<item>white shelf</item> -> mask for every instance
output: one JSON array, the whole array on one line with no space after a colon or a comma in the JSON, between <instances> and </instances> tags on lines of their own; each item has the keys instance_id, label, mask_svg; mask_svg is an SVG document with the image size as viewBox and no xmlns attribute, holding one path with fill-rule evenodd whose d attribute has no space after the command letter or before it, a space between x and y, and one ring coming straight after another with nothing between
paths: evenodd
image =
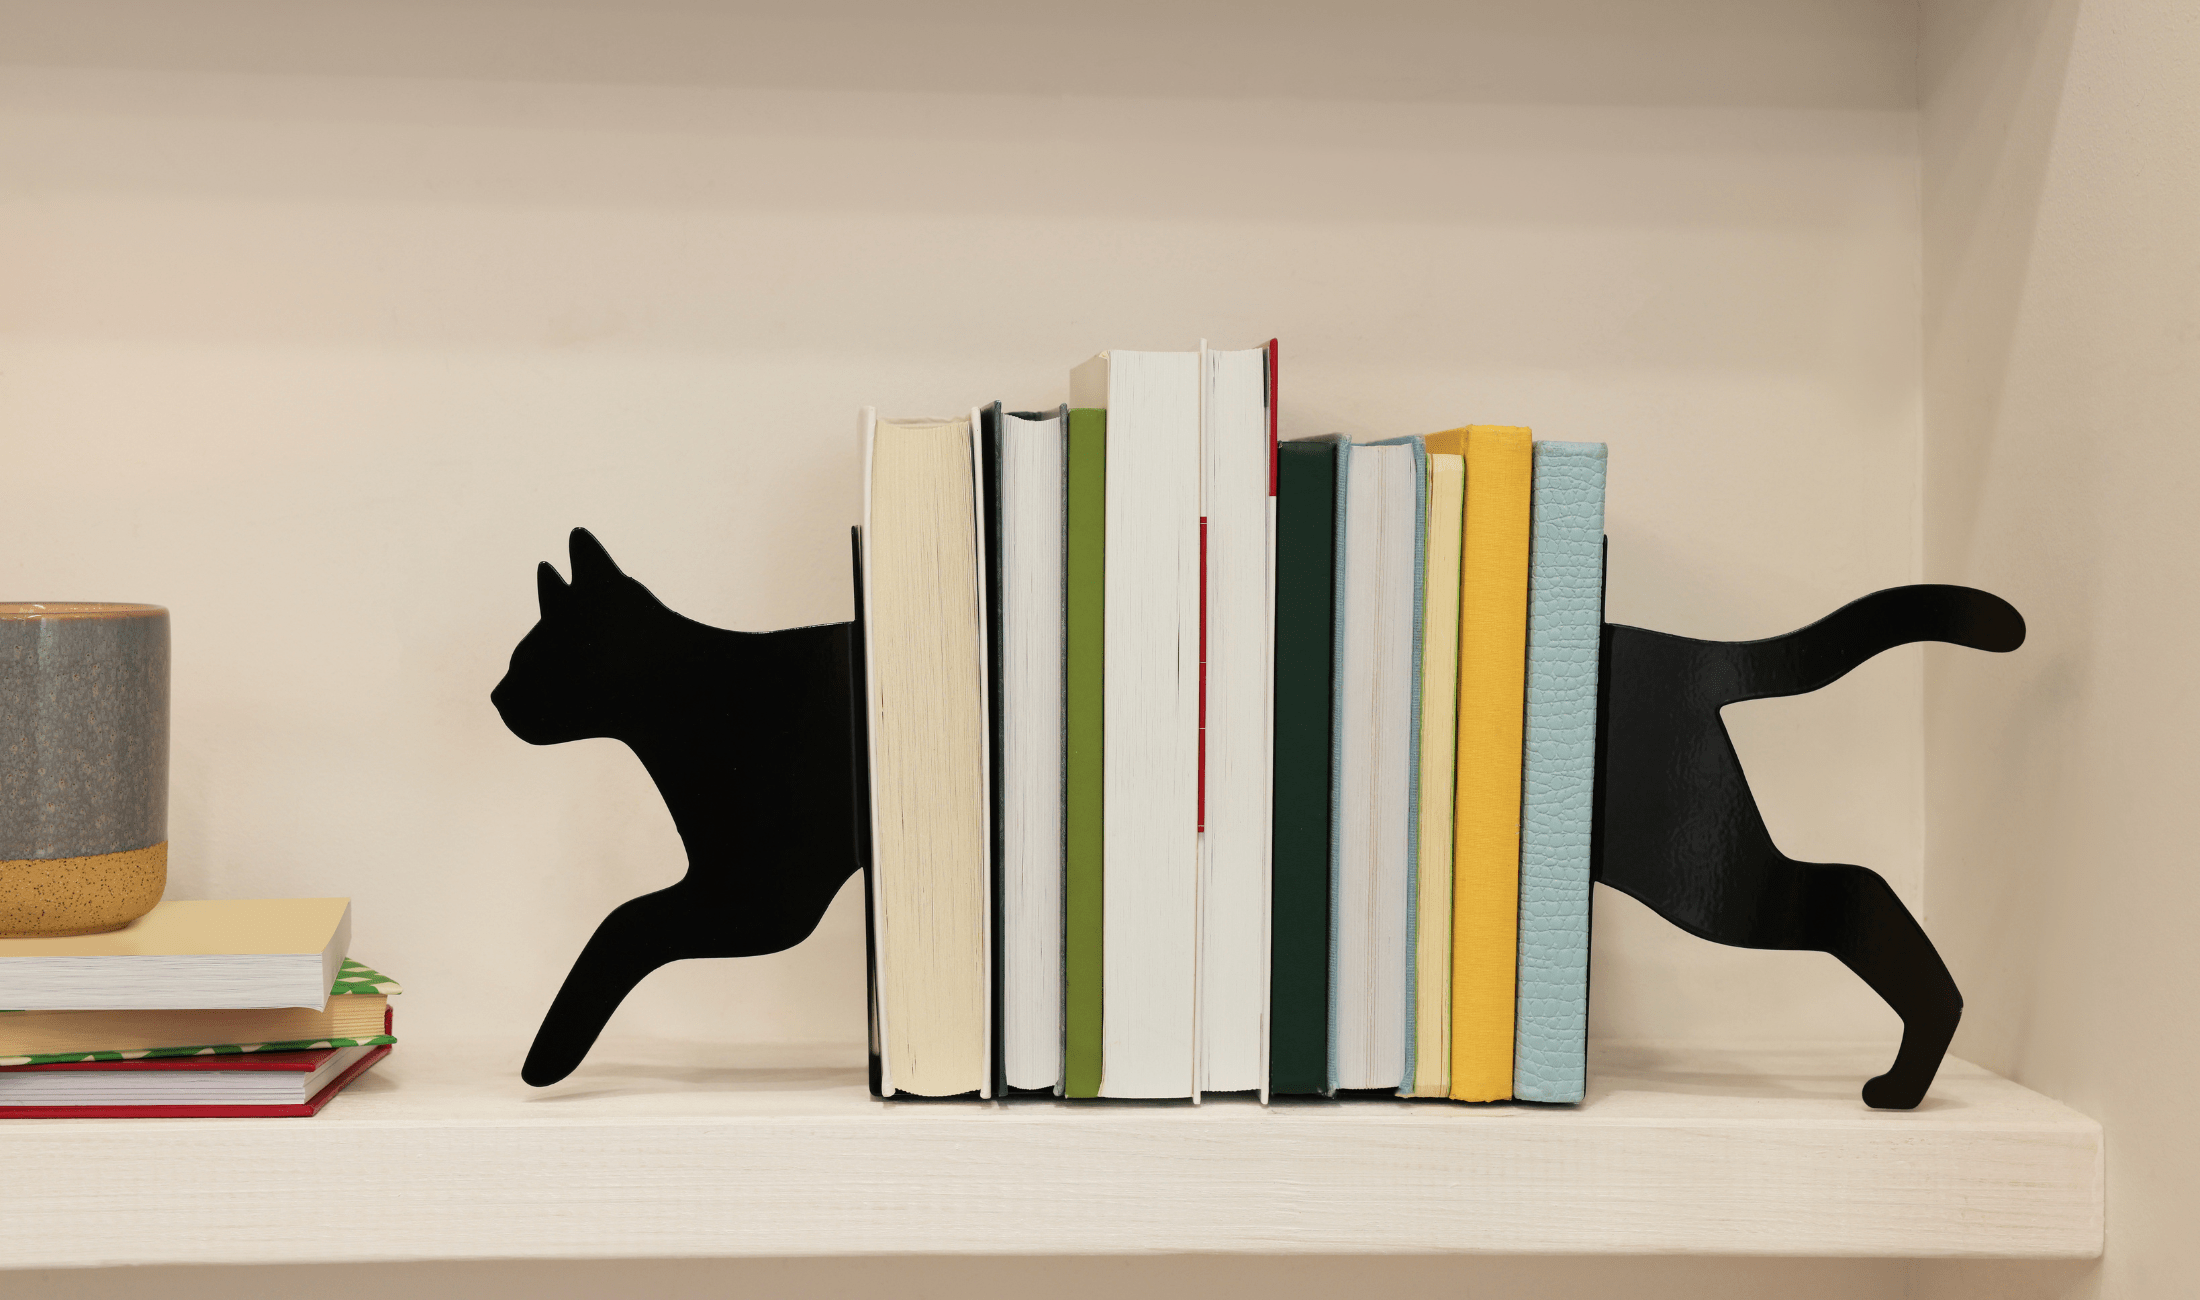
<instances>
[{"instance_id":1,"label":"white shelf","mask_svg":"<svg viewBox=\"0 0 2200 1300\"><path fill-rule=\"evenodd\" d=\"M1950 1060L1924 1107L1910 1114L1867 1111L1856 1090L1882 1057L1601 1049L1590 1098L1580 1109L1383 1102L1254 1104L877 1103L845 1052L611 1043L563 1085L535 1092L516 1079L520 1047L408 1042L315 1120L16 1121L0 1124L0 1260L5 1266L434 1259L836 1255L877 1253L1416 1252L2065 1257L2097 1256L2103 1236L2102 1133L2094 1120L1968 1064Z\"/></svg>"}]
</instances>

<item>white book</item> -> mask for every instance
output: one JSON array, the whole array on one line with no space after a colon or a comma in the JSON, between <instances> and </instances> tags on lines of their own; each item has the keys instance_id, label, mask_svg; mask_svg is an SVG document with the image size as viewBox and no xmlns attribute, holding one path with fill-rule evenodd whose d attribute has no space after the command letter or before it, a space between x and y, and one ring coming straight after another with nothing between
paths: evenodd
<instances>
[{"instance_id":1,"label":"white book","mask_svg":"<svg viewBox=\"0 0 2200 1300\"><path fill-rule=\"evenodd\" d=\"M1102 792L1103 950L1100 1096L1119 1098L1186 1098L1195 1090L1199 847L1198 788L1200 373L1198 352L1113 352L1100 355L1072 371L1072 407L1106 410Z\"/></svg>"},{"instance_id":2,"label":"white book","mask_svg":"<svg viewBox=\"0 0 2200 1300\"><path fill-rule=\"evenodd\" d=\"M1255 1091L1265 1087L1272 762L1270 744L1273 628L1269 570L1271 461L1268 352L1260 349L1202 351L1202 409L1206 575L1206 690L1199 972L1199 1088L1203 1091Z\"/></svg>"},{"instance_id":3,"label":"white book","mask_svg":"<svg viewBox=\"0 0 2200 1300\"><path fill-rule=\"evenodd\" d=\"M1001 771L1002 1049L1006 1084L1017 1089L1056 1089L1062 1079L1064 803L1064 611L1066 429L1062 411L1039 414L1002 413L997 433L1000 602L992 612L1001 640Z\"/></svg>"},{"instance_id":4,"label":"white book","mask_svg":"<svg viewBox=\"0 0 2200 1300\"><path fill-rule=\"evenodd\" d=\"M1411 790L1417 771L1414 685L1419 483L1414 447L1392 444L1348 446L1345 496L1342 601L1339 613L1338 843L1333 889L1333 1046L1337 1088L1397 1088L1404 1074L1408 902L1412 865Z\"/></svg>"},{"instance_id":5,"label":"white book","mask_svg":"<svg viewBox=\"0 0 2200 1300\"><path fill-rule=\"evenodd\" d=\"M881 419L865 407L858 422L866 457L862 547L872 844L873 963L882 1096L990 1096L992 1075L990 796L982 491L978 412L947 419Z\"/></svg>"},{"instance_id":6,"label":"white book","mask_svg":"<svg viewBox=\"0 0 2200 1300\"><path fill-rule=\"evenodd\" d=\"M351 919L348 898L269 900L169 900L118 930L93 935L0 940L0 1008L21 1011L69 1010L104 1011L204 1009L325 1008L350 939Z\"/></svg>"}]
</instances>

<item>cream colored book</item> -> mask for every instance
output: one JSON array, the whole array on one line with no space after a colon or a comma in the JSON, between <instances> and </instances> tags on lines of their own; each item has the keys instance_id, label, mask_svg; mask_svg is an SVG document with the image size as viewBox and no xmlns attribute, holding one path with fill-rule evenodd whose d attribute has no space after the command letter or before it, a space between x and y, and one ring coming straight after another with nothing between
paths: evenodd
<instances>
[{"instance_id":1,"label":"cream colored book","mask_svg":"<svg viewBox=\"0 0 2200 1300\"><path fill-rule=\"evenodd\" d=\"M401 991L395 981L346 958L325 1009L281 1008L246 1010L94 1011L0 1011L0 1066L316 1049L380 1044L395 1041L386 1032L389 997Z\"/></svg>"},{"instance_id":2,"label":"cream colored book","mask_svg":"<svg viewBox=\"0 0 2200 1300\"><path fill-rule=\"evenodd\" d=\"M1428 458L1428 504L1424 566L1423 656L1416 926L1414 938L1415 994L1411 1031L1413 1072L1405 1092L1410 1096L1445 1097L1448 1090L1452 911L1453 795L1456 754L1460 571L1466 483L1463 455L1431 454Z\"/></svg>"},{"instance_id":3,"label":"cream colored book","mask_svg":"<svg viewBox=\"0 0 2200 1300\"><path fill-rule=\"evenodd\" d=\"M1408 1012L1408 926L1414 865L1414 677L1420 494L1418 445L1399 441L1345 446L1339 467L1345 483L1340 510L1342 580L1336 612L1336 821L1333 862L1331 1084L1338 1089L1399 1089L1405 1079Z\"/></svg>"},{"instance_id":4,"label":"cream colored book","mask_svg":"<svg viewBox=\"0 0 2200 1300\"><path fill-rule=\"evenodd\" d=\"M75 937L0 939L0 1009L28 1011L211 1010L290 1007L324 1009L350 939L350 904L346 898L167 901L117 931Z\"/></svg>"},{"instance_id":5,"label":"cream colored book","mask_svg":"<svg viewBox=\"0 0 2200 1300\"><path fill-rule=\"evenodd\" d=\"M863 584L873 860L874 963L881 1094L941 1097L991 1093L990 812L985 590L977 411L950 419L881 419L868 407L860 415L866 460Z\"/></svg>"}]
</instances>

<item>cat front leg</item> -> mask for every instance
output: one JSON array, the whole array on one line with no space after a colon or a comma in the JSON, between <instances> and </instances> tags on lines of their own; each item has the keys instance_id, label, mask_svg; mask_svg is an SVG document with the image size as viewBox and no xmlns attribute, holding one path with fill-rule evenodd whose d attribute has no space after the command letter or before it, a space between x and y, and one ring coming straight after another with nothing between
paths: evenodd
<instances>
[{"instance_id":1,"label":"cat front leg","mask_svg":"<svg viewBox=\"0 0 2200 1300\"><path fill-rule=\"evenodd\" d=\"M624 998L652 971L692 953L685 951L686 930L692 921L692 909L677 886L627 901L612 911L598 927L572 967L537 1032L521 1073L524 1082L539 1088L562 1080L579 1066Z\"/></svg>"}]
</instances>

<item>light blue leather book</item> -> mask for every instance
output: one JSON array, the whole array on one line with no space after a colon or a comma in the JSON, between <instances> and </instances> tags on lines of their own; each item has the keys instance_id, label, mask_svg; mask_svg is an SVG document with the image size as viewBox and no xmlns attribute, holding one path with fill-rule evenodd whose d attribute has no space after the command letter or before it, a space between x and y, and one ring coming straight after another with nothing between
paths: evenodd
<instances>
[{"instance_id":1,"label":"light blue leather book","mask_svg":"<svg viewBox=\"0 0 2200 1300\"><path fill-rule=\"evenodd\" d=\"M1513 1096L1521 1100L1570 1103L1584 1098L1589 961L1590 856L1603 573L1603 511L1607 449L1603 444L1536 442L1534 452L1522 822L1518 995Z\"/></svg>"}]
</instances>

